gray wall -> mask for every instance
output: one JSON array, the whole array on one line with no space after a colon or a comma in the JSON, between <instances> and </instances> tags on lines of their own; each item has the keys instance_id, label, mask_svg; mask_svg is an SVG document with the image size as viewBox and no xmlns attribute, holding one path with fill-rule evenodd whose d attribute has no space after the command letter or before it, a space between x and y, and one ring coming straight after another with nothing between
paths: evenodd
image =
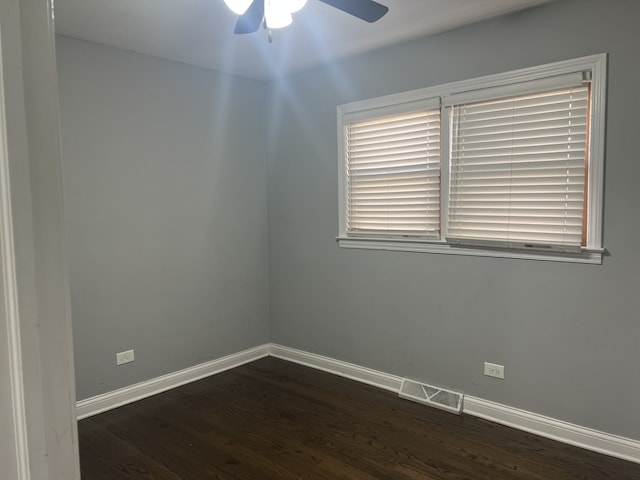
<instances>
[{"instance_id":1,"label":"gray wall","mask_svg":"<svg viewBox=\"0 0 640 480\"><path fill-rule=\"evenodd\" d=\"M407 377L412 377L520 408L624 436L640 438L640 417L635 413L640 401L640 292L638 288L640 221L637 209L640 204L640 160L635 142L638 126L640 64L638 60L640 1L564 0L538 8L360 56L292 76L273 85L270 93L268 184L270 324L272 341ZM611 254L601 266L428 254L340 249L334 239L338 231L338 179L336 151L336 105L348 102L602 52L610 52L606 173L605 244ZM502 381L483 376L483 361L506 365L506 380Z\"/></svg>"},{"instance_id":2,"label":"gray wall","mask_svg":"<svg viewBox=\"0 0 640 480\"><path fill-rule=\"evenodd\" d=\"M640 402L640 330L638 281L640 221L635 208L640 204L640 163L630 139L636 138L635 112L639 109L636 19L640 18L639 1L565 0L546 6L360 56L278 80L269 86L201 69L61 37L58 42L67 241L70 268L78 398L84 398L271 341L455 389L473 395L624 436L640 438L640 418L633 413ZM339 249L334 238L338 230L336 106L343 103L601 52L610 53L606 174L605 245L611 253L602 266L426 254ZM483 360L506 365L506 379L501 381L482 376ZM116 368L115 352L136 348L136 362ZM268 145L268 163L262 151Z\"/></svg>"},{"instance_id":3,"label":"gray wall","mask_svg":"<svg viewBox=\"0 0 640 480\"><path fill-rule=\"evenodd\" d=\"M67 38L57 38L62 130L65 203L78 399L85 398L245 349L268 341L265 115L265 88L263 84L171 62ZM134 363L115 367L115 353L133 348L137 355Z\"/></svg>"}]
</instances>

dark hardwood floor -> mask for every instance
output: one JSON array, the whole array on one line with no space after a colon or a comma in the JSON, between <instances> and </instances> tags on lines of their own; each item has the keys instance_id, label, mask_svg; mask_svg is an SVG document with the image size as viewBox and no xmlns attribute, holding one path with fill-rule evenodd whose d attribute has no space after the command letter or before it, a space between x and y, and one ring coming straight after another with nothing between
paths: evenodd
<instances>
[{"instance_id":1,"label":"dark hardwood floor","mask_svg":"<svg viewBox=\"0 0 640 480\"><path fill-rule=\"evenodd\" d=\"M234 480L342 479L513 480L531 479L542 480L578 479L640 480L640 465L586 451L468 416L458 416L400 399L392 393L273 358L266 358L250 364L84 420L79 423L82 480L160 479L183 480L215 479Z\"/></svg>"}]
</instances>

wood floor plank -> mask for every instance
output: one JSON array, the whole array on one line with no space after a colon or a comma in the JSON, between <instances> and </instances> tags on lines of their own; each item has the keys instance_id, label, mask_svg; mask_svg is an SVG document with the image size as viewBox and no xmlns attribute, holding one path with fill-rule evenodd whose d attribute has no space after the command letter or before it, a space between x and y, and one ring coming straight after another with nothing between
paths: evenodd
<instances>
[{"instance_id":1,"label":"wood floor plank","mask_svg":"<svg viewBox=\"0 0 640 480\"><path fill-rule=\"evenodd\" d=\"M403 400L389 392L273 358L265 358L244 366L84 420L79 422L82 480L108 479L112 480L139 479L178 480L218 479L225 480L418 480L640 480L640 465L601 455L469 416L459 416Z\"/></svg>"}]
</instances>

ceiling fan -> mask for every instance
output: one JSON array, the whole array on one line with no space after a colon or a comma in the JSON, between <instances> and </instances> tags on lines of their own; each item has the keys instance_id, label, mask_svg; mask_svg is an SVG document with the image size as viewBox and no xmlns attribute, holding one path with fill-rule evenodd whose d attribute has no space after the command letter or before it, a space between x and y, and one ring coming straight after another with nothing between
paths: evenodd
<instances>
[{"instance_id":1,"label":"ceiling fan","mask_svg":"<svg viewBox=\"0 0 640 480\"><path fill-rule=\"evenodd\" d=\"M285 27L290 24L292 20L291 14L299 10L306 4L306 0L225 0L226 5L239 16L234 29L234 34L246 34L256 32L263 23L268 30ZM318 0L324 3L363 20L367 22L372 23L383 17L388 11L388 7L371 0Z\"/></svg>"}]
</instances>

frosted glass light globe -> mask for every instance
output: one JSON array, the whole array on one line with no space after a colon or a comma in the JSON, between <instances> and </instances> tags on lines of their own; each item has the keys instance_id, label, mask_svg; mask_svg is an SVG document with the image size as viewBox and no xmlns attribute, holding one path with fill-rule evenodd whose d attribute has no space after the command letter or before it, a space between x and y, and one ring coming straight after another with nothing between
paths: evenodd
<instances>
[{"instance_id":1,"label":"frosted glass light globe","mask_svg":"<svg viewBox=\"0 0 640 480\"><path fill-rule=\"evenodd\" d=\"M270 29L277 29L286 27L292 23L292 16L288 9L286 3L281 0L265 0L265 15L266 27Z\"/></svg>"},{"instance_id":2,"label":"frosted glass light globe","mask_svg":"<svg viewBox=\"0 0 640 480\"><path fill-rule=\"evenodd\" d=\"M289 12L290 13L295 13L299 11L306 5L307 1L308 0L280 0L281 2L286 4L286 8Z\"/></svg>"},{"instance_id":3,"label":"frosted glass light globe","mask_svg":"<svg viewBox=\"0 0 640 480\"><path fill-rule=\"evenodd\" d=\"M224 0L226 5L237 15L241 15L245 13L251 4L253 0ZM263 1L261 0L255 0L258 1Z\"/></svg>"}]
</instances>

